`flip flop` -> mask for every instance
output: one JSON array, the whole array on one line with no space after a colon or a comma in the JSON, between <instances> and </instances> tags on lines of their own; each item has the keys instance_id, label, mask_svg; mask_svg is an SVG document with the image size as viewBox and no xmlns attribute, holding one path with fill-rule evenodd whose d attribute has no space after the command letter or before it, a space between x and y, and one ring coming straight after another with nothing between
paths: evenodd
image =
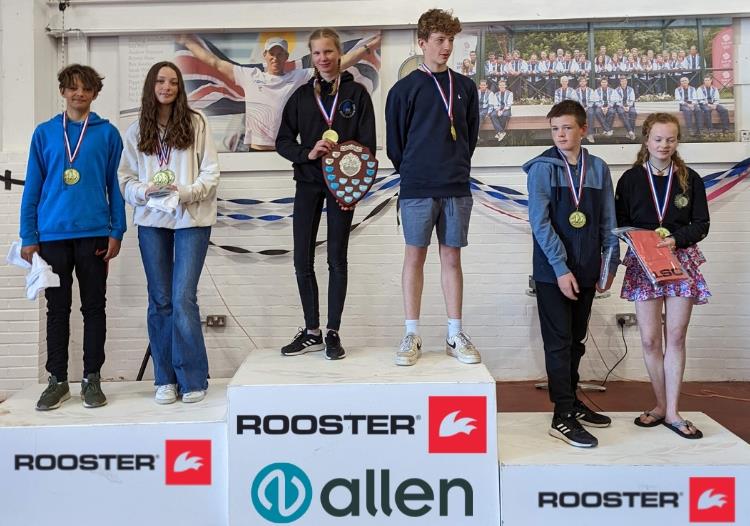
<instances>
[{"instance_id":1,"label":"flip flop","mask_svg":"<svg viewBox=\"0 0 750 526\"><path fill-rule=\"evenodd\" d=\"M647 428L655 427L665 422L665 417L648 411L644 411L643 413L634 419L634 424L637 426ZM651 423L646 423L641 420L642 415L655 419Z\"/></svg>"},{"instance_id":2,"label":"flip flop","mask_svg":"<svg viewBox=\"0 0 750 526\"><path fill-rule=\"evenodd\" d=\"M664 420L663 425L670 429L682 437L688 439L699 439L703 437L703 433L694 426L690 421L686 420L682 420L670 423L665 421ZM688 429L692 427L695 429L695 433L690 434L682 431L679 427L684 427Z\"/></svg>"}]
</instances>

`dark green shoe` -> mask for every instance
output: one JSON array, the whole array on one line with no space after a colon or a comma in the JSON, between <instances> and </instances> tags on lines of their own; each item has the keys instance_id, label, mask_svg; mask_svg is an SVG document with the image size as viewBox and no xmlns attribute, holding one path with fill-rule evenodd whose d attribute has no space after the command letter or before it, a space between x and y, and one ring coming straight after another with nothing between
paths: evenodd
<instances>
[{"instance_id":1,"label":"dark green shoe","mask_svg":"<svg viewBox=\"0 0 750 526\"><path fill-rule=\"evenodd\" d=\"M70 393L69 386L67 381L59 382L54 375L50 375L48 381L48 386L41 395L36 405L36 410L45 411L56 409L60 407L62 403L70 398Z\"/></svg>"},{"instance_id":2,"label":"dark green shoe","mask_svg":"<svg viewBox=\"0 0 750 526\"><path fill-rule=\"evenodd\" d=\"M99 373L91 373L81 381L81 397L84 407L89 408L94 408L103 406L107 404L107 400L101 389Z\"/></svg>"}]
</instances>

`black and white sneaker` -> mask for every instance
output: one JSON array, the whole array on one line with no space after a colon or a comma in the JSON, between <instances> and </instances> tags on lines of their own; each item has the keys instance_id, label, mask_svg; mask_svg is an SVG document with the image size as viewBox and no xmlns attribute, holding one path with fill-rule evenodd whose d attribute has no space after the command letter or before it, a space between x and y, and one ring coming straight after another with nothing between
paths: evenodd
<instances>
[{"instance_id":1,"label":"black and white sneaker","mask_svg":"<svg viewBox=\"0 0 750 526\"><path fill-rule=\"evenodd\" d=\"M341 344L339 335L338 335L337 331L332 330L328 330L325 339L325 357L329 360L336 360L343 359L346 355L345 350Z\"/></svg>"},{"instance_id":2,"label":"black and white sneaker","mask_svg":"<svg viewBox=\"0 0 750 526\"><path fill-rule=\"evenodd\" d=\"M281 348L281 354L285 356L294 356L304 354L310 352L320 351L324 349L323 339L322 334L315 335L315 334L308 333L306 329L300 329L292 341L292 342Z\"/></svg>"},{"instance_id":3,"label":"black and white sneaker","mask_svg":"<svg viewBox=\"0 0 750 526\"><path fill-rule=\"evenodd\" d=\"M609 427L611 424L611 418L607 416L597 413L589 408L580 400L576 400L574 407L575 418L584 426L602 428Z\"/></svg>"},{"instance_id":4,"label":"black and white sneaker","mask_svg":"<svg viewBox=\"0 0 750 526\"><path fill-rule=\"evenodd\" d=\"M560 414L554 414L551 426L548 431L549 435L564 441L573 446L585 448L596 447L598 444L598 439L586 431L575 417L575 412Z\"/></svg>"}]
</instances>

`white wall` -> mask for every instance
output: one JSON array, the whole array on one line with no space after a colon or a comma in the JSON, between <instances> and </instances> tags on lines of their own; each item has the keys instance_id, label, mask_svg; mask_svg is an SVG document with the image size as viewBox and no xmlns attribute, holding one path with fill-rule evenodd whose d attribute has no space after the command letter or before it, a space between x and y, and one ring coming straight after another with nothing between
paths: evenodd
<instances>
[{"instance_id":1,"label":"white wall","mask_svg":"<svg viewBox=\"0 0 750 526\"><path fill-rule=\"evenodd\" d=\"M470 246L464 251L465 289L465 325L497 379L524 379L545 376L535 299L524 295L531 266L531 242L528 226L499 217L476 203L470 234ZM219 250L210 250L198 291L202 314L228 314L228 328L205 332L213 377L230 376L250 350L284 345L302 322L291 257L228 256ZM750 303L745 299L750 292L750 214L745 183L712 206L712 231L702 247L710 262L703 269L715 296L709 305L696 308L689 334L687 380L750 380ZM22 178L28 140L35 124L59 110L53 82L58 59L53 41L43 33L47 23L58 28L56 7L37 0L4 0L0 5L2 65L0 120L2 127L1 169L11 168L15 178ZM80 1L68 9L65 26L85 29L88 35L68 39L67 61L89 62L107 77L94 110L115 120L118 110L118 35L169 23L167 30L194 29L256 27L280 22L264 18L270 9L253 9L252 2L224 1L209 9L199 2ZM342 332L345 345L354 348L365 345L395 348L402 334L400 279L403 244L393 208L355 233L350 244L350 285ZM104 377L133 379L147 344L145 325L146 291L134 228L126 234L121 255L113 262L108 287L108 360L103 371ZM21 273L0 265L0 367L0 397L44 376L44 303L21 300L23 281ZM289 163L274 154L223 155L220 197L267 199L294 195ZM582 377L601 379L606 370L596 348L610 366L625 351L613 313L634 311L632 305L618 299L619 279L610 298L596 300L592 317L589 351L582 365ZM474 175L488 183L513 187L525 192L525 181L519 165L540 151L539 147L479 149L474 158ZM239 245L254 249L292 247L291 223L242 228L219 225L211 238L218 244ZM441 349L445 317L439 282L439 265L433 250L427 263L422 327L428 349ZM717 171L750 156L749 144L732 143L716 145L684 145L681 151L691 165L703 174ZM750 128L750 109L739 104L750 92L750 20L737 20L737 123ZM395 80L398 67L411 48L412 30L391 29L384 33L382 82L386 87ZM299 9L284 8L284 12L305 14L284 23L298 28L322 24L372 26L379 17L364 20L356 13L321 19L315 2L297 2ZM0 254L17 235L21 186L0 193ZM617 369L617 378L646 379L636 329L626 330L629 356ZM635 146L592 146L591 151L607 160L617 178L635 156ZM397 6L396 2L378 2L383 25L399 26L415 20L425 1L384 11L383 5ZM77 305L73 305L70 378L80 376L82 332ZM317 271L321 290L326 291L325 248L319 251ZM480 1L455 11L464 20L481 15ZM518 19L537 19L533 5L525 4L514 11ZM738 11L733 2L713 2L714 15ZM681 14L702 12L704 2L689 1ZM637 3L639 14L661 14L645 2ZM351 2L366 13L374 2ZM369 210L362 205L355 216L362 218ZM321 295L321 312L326 313L325 294ZM245 20L231 13L254 13ZM173 17L156 16L167 8ZM381 152L384 167L390 166Z\"/></svg>"}]
</instances>

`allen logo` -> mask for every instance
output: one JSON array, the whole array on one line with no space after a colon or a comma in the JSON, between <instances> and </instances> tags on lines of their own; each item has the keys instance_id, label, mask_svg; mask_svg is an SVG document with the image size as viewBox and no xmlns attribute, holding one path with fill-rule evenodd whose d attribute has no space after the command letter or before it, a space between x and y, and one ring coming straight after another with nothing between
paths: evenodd
<instances>
[{"instance_id":1,"label":"allen logo","mask_svg":"<svg viewBox=\"0 0 750 526\"><path fill-rule=\"evenodd\" d=\"M428 453L487 453L487 400L485 396L431 396L428 401L429 427Z\"/></svg>"},{"instance_id":2,"label":"allen logo","mask_svg":"<svg viewBox=\"0 0 750 526\"><path fill-rule=\"evenodd\" d=\"M167 440L165 447L165 481L167 485L210 485L212 481L211 456L211 440Z\"/></svg>"},{"instance_id":3,"label":"allen logo","mask_svg":"<svg viewBox=\"0 0 750 526\"><path fill-rule=\"evenodd\" d=\"M689 482L690 490L690 504L689 519L691 523L735 523L735 477L691 477Z\"/></svg>"}]
</instances>

